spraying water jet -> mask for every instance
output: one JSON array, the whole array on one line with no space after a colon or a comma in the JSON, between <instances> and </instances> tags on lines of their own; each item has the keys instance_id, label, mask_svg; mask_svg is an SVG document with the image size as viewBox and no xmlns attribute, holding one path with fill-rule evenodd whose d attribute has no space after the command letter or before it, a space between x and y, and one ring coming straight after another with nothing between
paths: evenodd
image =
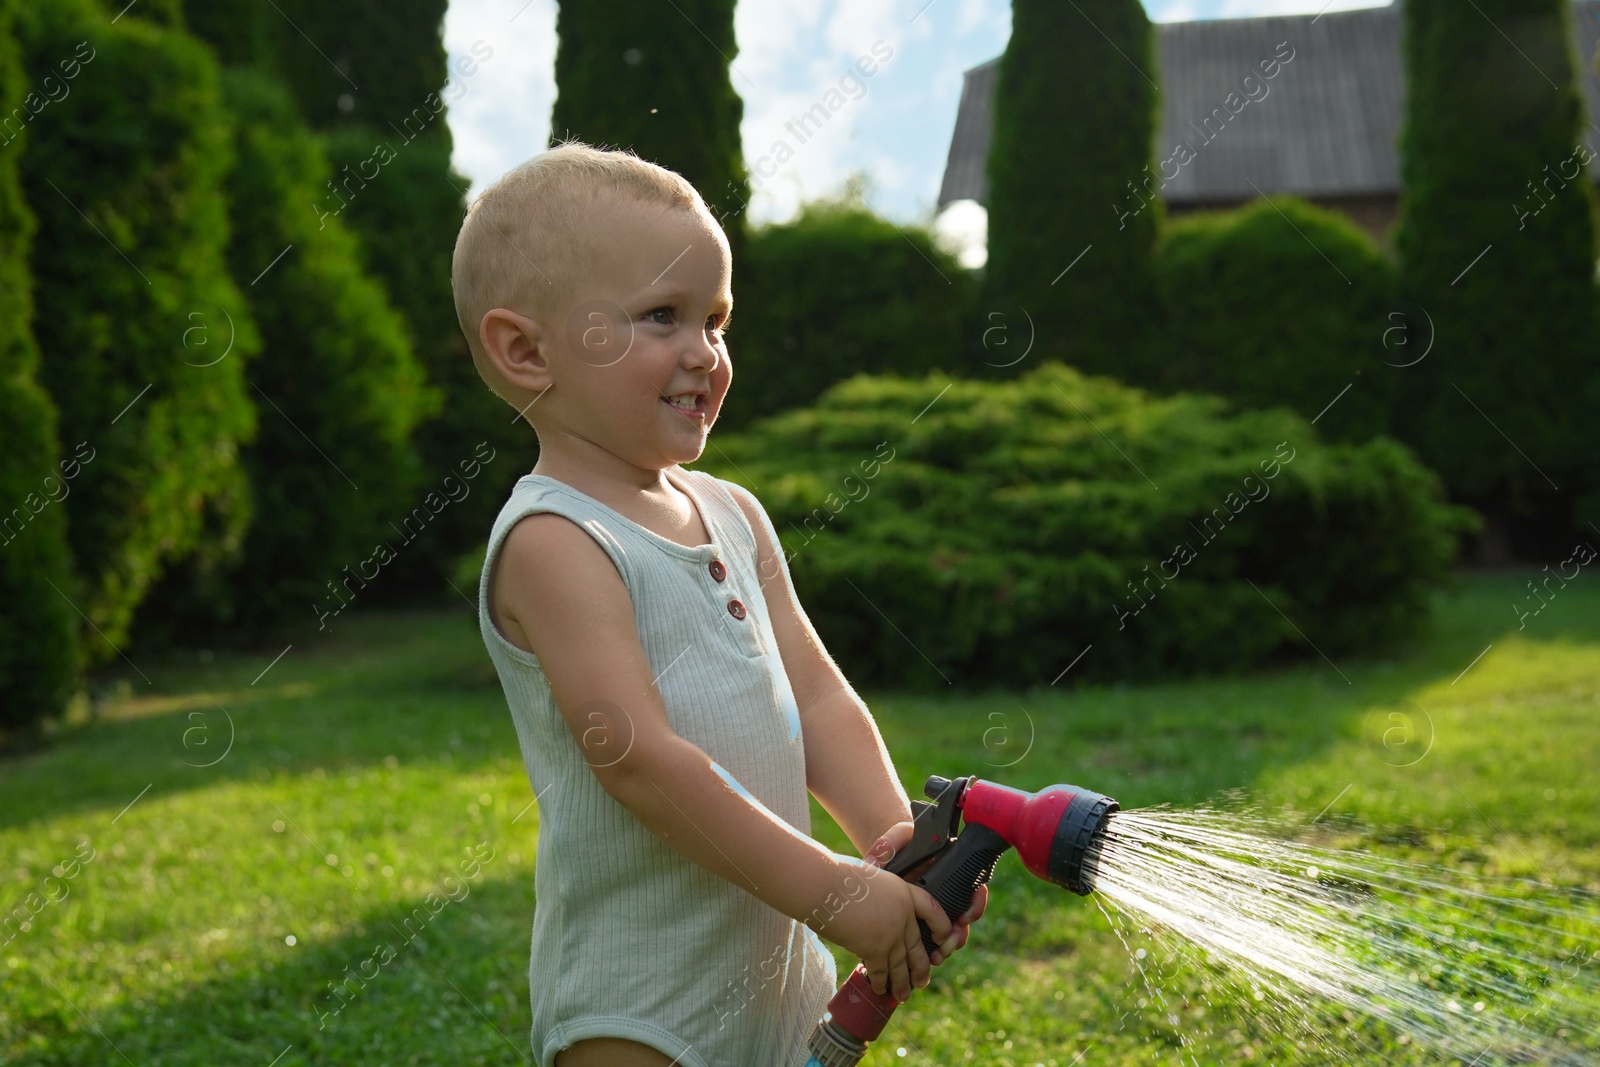
<instances>
[{"instance_id":1,"label":"spraying water jet","mask_svg":"<svg viewBox=\"0 0 1600 1067\"><path fill-rule=\"evenodd\" d=\"M1056 785L1032 794L978 779L933 777L924 786L931 803L914 801L913 840L883 868L926 889L952 917L963 913L1004 852L1013 848L1032 875L1083 896L1093 894L1156 1002L1167 1005L1130 940L1142 934L1177 934L1183 962L1218 968L1250 989L1244 1002L1269 1029L1312 1037L1312 1024L1331 1009L1383 1022L1409 1041L1476 1067L1530 1063L1600 1063L1600 928L1594 893L1560 893L1547 884L1496 879L1283 840L1270 825L1239 812L1122 809L1114 799L1076 786ZM855 1067L899 1003L875 991L859 966L835 995L810 1037L808 1067ZM1340 1059L1360 1033L1336 1021L1337 1037L1323 1051ZM923 946L931 953L935 947L924 925Z\"/></svg>"}]
</instances>

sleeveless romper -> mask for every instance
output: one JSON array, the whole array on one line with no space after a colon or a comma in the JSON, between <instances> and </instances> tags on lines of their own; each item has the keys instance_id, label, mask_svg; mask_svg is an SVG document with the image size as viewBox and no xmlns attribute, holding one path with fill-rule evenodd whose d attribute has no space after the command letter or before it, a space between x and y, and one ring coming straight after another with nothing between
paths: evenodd
<instances>
[{"instance_id":1,"label":"sleeveless romper","mask_svg":"<svg viewBox=\"0 0 1600 1067\"><path fill-rule=\"evenodd\" d=\"M669 475L692 498L712 543L692 548L670 541L555 478L537 474L520 478L494 523L480 580L479 624L504 690L539 811L530 976L532 1043L539 1067L551 1067L556 1052L586 1038L608 1036L649 1044L686 1067L802 1067L809 1057L803 1045L837 986L834 959L811 929L670 849L603 790L557 708L537 657L505 640L488 612L491 571L505 537L519 519L539 511L562 514L585 529L611 558L633 602L639 637L674 731L704 750L731 780L800 832L811 834L799 713L771 627L759 581L756 536L725 482L706 473L672 468ZM764 508L758 513L774 545L781 545Z\"/></svg>"}]
</instances>

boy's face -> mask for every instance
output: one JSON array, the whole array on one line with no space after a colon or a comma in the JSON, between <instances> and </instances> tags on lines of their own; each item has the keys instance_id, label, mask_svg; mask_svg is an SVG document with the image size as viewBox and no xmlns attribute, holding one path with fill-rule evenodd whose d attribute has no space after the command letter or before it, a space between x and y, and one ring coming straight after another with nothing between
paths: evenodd
<instances>
[{"instance_id":1,"label":"boy's face","mask_svg":"<svg viewBox=\"0 0 1600 1067\"><path fill-rule=\"evenodd\" d=\"M731 382L732 371L721 329L732 310L730 257L725 238L710 218L694 211L641 204L623 198L596 212L590 234L590 257L573 286L572 301L553 338L551 417L564 429L643 469L661 469L699 458ZM682 410L666 398L693 393L693 410Z\"/></svg>"}]
</instances>

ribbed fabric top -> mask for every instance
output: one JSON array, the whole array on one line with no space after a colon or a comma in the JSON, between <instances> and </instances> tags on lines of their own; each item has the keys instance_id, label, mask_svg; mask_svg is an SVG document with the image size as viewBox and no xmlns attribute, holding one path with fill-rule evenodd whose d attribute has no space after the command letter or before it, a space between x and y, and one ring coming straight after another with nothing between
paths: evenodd
<instances>
[{"instance_id":1,"label":"ribbed fabric top","mask_svg":"<svg viewBox=\"0 0 1600 1067\"><path fill-rule=\"evenodd\" d=\"M586 530L612 559L632 600L640 640L674 731L706 751L727 776L801 833L811 833L800 717L762 598L754 532L724 481L706 473L672 469L669 475L693 500L712 541L692 548L664 538L563 482L540 474L520 478L494 524L480 582L479 625L503 687L540 812L530 970L532 1042L540 1067L551 1067L557 1051L585 1038L611 1036L649 1044L688 1067L803 1067L808 1057L803 1044L836 988L834 960L812 930L668 848L602 788L557 708L538 657L511 644L494 626L488 610L489 578L503 540L520 518L542 511L562 514ZM758 513L774 545L779 541L764 508Z\"/></svg>"}]
</instances>

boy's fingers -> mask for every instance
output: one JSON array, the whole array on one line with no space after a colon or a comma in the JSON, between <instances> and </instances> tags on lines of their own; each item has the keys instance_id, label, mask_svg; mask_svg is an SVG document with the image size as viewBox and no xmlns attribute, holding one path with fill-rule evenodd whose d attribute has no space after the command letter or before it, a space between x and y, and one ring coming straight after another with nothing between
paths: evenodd
<instances>
[{"instance_id":1,"label":"boy's fingers","mask_svg":"<svg viewBox=\"0 0 1600 1067\"><path fill-rule=\"evenodd\" d=\"M953 924L935 898L919 887L912 886L915 913L926 922L935 943L943 943L949 936L952 930Z\"/></svg>"},{"instance_id":2,"label":"boy's fingers","mask_svg":"<svg viewBox=\"0 0 1600 1067\"><path fill-rule=\"evenodd\" d=\"M866 967L869 983L875 993L882 995L888 991L888 971L883 962L871 962L863 961Z\"/></svg>"},{"instance_id":3,"label":"boy's fingers","mask_svg":"<svg viewBox=\"0 0 1600 1067\"><path fill-rule=\"evenodd\" d=\"M983 915L986 908L988 897L988 885L978 885L968 909L957 921L961 924L969 924L975 921Z\"/></svg>"},{"instance_id":4,"label":"boy's fingers","mask_svg":"<svg viewBox=\"0 0 1600 1067\"><path fill-rule=\"evenodd\" d=\"M931 964L921 940L920 931L913 931L914 939L908 949L912 985L916 987L924 987L929 983L931 974Z\"/></svg>"},{"instance_id":5,"label":"boy's fingers","mask_svg":"<svg viewBox=\"0 0 1600 1067\"><path fill-rule=\"evenodd\" d=\"M909 998L911 991L911 975L908 965L907 950L904 945L899 945L889 957L889 977L895 1001L903 1002Z\"/></svg>"}]
</instances>

